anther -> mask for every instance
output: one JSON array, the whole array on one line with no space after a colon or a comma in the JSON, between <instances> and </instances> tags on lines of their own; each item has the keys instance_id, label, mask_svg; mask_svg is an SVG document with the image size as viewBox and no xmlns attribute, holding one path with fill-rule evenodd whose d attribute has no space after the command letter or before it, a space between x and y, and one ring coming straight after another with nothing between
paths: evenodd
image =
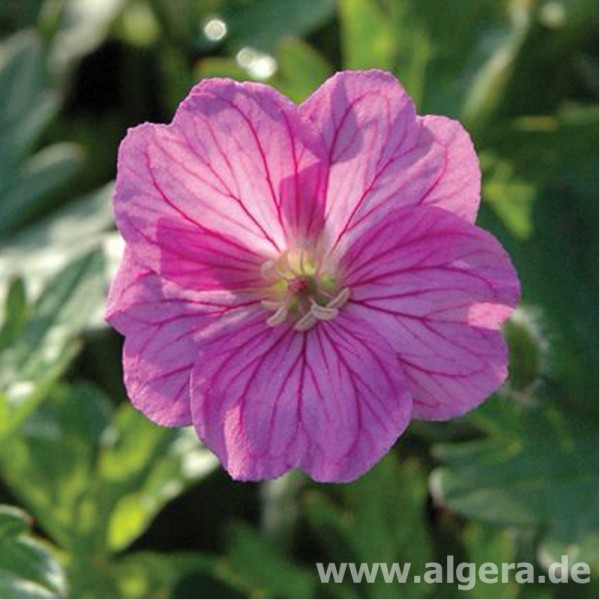
<instances>
[{"instance_id":1,"label":"anther","mask_svg":"<svg viewBox=\"0 0 600 600\"><path fill-rule=\"evenodd\" d=\"M338 308L328 306L321 306L311 299L311 306L310 313L317 319L323 321L330 321L334 319L338 316L339 312Z\"/></svg>"},{"instance_id":2,"label":"anther","mask_svg":"<svg viewBox=\"0 0 600 600\"><path fill-rule=\"evenodd\" d=\"M266 320L266 323L271 327L276 327L284 323L287 318L288 314L288 310L286 306L280 305L273 315Z\"/></svg>"},{"instance_id":3,"label":"anther","mask_svg":"<svg viewBox=\"0 0 600 600\"><path fill-rule=\"evenodd\" d=\"M296 322L293 329L300 332L307 331L313 327L317 324L317 320L314 315L310 311L301 318Z\"/></svg>"},{"instance_id":4,"label":"anther","mask_svg":"<svg viewBox=\"0 0 600 600\"><path fill-rule=\"evenodd\" d=\"M350 288L344 288L336 297L327 304L327 308L333 308L337 309L341 308L346 305L350 298L351 294Z\"/></svg>"},{"instance_id":5,"label":"anther","mask_svg":"<svg viewBox=\"0 0 600 600\"><path fill-rule=\"evenodd\" d=\"M276 311L282 306L282 302L278 301L268 300L262 300L261 302L261 306L267 310Z\"/></svg>"},{"instance_id":6,"label":"anther","mask_svg":"<svg viewBox=\"0 0 600 600\"><path fill-rule=\"evenodd\" d=\"M267 260L261 267L261 274L264 279L268 280L273 279L277 275L277 271L275 263L273 260Z\"/></svg>"}]
</instances>

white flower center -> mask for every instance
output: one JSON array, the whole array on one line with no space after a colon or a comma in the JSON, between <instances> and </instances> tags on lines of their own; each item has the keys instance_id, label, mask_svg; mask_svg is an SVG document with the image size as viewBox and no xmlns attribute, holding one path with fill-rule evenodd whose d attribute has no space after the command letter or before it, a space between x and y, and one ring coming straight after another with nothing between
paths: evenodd
<instances>
[{"instance_id":1,"label":"white flower center","mask_svg":"<svg viewBox=\"0 0 600 600\"><path fill-rule=\"evenodd\" d=\"M351 293L349 288L340 288L334 272L330 266L324 264L309 250L302 249L292 251L288 250L275 260L270 260L264 263L261 270L263 277L268 281L267 296L261 303L264 308L273 313L265 320L269 326L276 327L291 319L295 321L294 329L300 332L309 330L320 321L331 321L337 317L341 309L350 299Z\"/></svg>"}]
</instances>

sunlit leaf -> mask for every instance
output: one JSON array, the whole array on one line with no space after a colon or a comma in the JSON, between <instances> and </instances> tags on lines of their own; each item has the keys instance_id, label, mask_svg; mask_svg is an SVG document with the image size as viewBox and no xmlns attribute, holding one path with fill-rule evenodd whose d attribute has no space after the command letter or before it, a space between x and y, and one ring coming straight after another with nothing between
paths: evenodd
<instances>
[{"instance_id":1,"label":"sunlit leaf","mask_svg":"<svg viewBox=\"0 0 600 600\"><path fill-rule=\"evenodd\" d=\"M273 85L292 100L299 104L309 96L333 74L333 68L319 52L302 40L289 38L281 42L276 55L279 65L279 69L273 81Z\"/></svg>"},{"instance_id":2,"label":"sunlit leaf","mask_svg":"<svg viewBox=\"0 0 600 600\"><path fill-rule=\"evenodd\" d=\"M534 185L516 174L513 163L502 160L492 154L482 153L481 158L483 173L483 200L487 201L514 236L525 239L533 233L532 212L533 203L537 191Z\"/></svg>"},{"instance_id":3,"label":"sunlit leaf","mask_svg":"<svg viewBox=\"0 0 600 600\"><path fill-rule=\"evenodd\" d=\"M11 486L35 515L52 538L64 548L77 551L77 558L85 562L91 556L102 556L127 546L144 531L163 506L170 500L183 492L186 487L206 476L216 466L216 459L202 447L192 431L167 429L156 426L129 406L125 406L115 414L111 404L97 388L86 383L57 388L36 413L27 420L20 435L15 437L9 448L0 448L0 467Z\"/></svg>"},{"instance_id":4,"label":"sunlit leaf","mask_svg":"<svg viewBox=\"0 0 600 600\"><path fill-rule=\"evenodd\" d=\"M0 349L0 437L7 435L22 423L75 356L78 349L76 337L89 321L92 310L103 293L105 281L102 256L98 254L91 254L70 265L50 281L34 304L28 310L22 291L12 285L7 298L6 325L2 328L3 335L7 328L18 326L19 336L11 335Z\"/></svg>"},{"instance_id":5,"label":"sunlit leaf","mask_svg":"<svg viewBox=\"0 0 600 600\"><path fill-rule=\"evenodd\" d=\"M0 299L8 283L13 277L21 277L26 281L29 292L33 295L39 294L44 285L62 269L91 251L101 249L107 257L115 250L106 244L115 238L106 235L113 222L111 197L113 189L112 185L108 185L103 188L90 194L42 219L19 233L0 242ZM99 290L101 294L103 302L103 290Z\"/></svg>"},{"instance_id":6,"label":"sunlit leaf","mask_svg":"<svg viewBox=\"0 0 600 600\"><path fill-rule=\"evenodd\" d=\"M108 547L115 552L126 547L145 530L162 507L185 490L187 486L201 479L213 470L217 464L214 456L201 446L194 432L190 430L166 430L153 424L135 410L128 407L120 410L107 434L108 438L100 460L98 478L104 482L106 495L114 505L108 524Z\"/></svg>"},{"instance_id":7,"label":"sunlit leaf","mask_svg":"<svg viewBox=\"0 0 600 600\"><path fill-rule=\"evenodd\" d=\"M392 70L395 65L398 50L397 45L397 38L393 21L388 14L385 14L376 0L340 0L339 8L342 32L342 45L345 68L358 70L362 69L377 68L385 70Z\"/></svg>"},{"instance_id":8,"label":"sunlit leaf","mask_svg":"<svg viewBox=\"0 0 600 600\"><path fill-rule=\"evenodd\" d=\"M93 0L64 0L58 32L57 30L53 36L50 61L55 71L61 74L75 65L76 61L99 46L104 40L108 33L110 27L125 5L125 0L104 0L100 2Z\"/></svg>"}]
</instances>

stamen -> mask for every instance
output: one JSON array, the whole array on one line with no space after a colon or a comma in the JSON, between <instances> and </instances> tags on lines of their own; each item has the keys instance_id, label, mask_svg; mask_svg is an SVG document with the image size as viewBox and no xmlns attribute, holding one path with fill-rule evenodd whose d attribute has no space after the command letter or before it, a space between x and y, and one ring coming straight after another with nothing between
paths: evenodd
<instances>
[{"instance_id":1,"label":"stamen","mask_svg":"<svg viewBox=\"0 0 600 600\"><path fill-rule=\"evenodd\" d=\"M317 320L313 314L310 312L304 315L303 317L298 320L294 326L294 330L301 332L307 331L313 327L317 324Z\"/></svg>"},{"instance_id":2,"label":"stamen","mask_svg":"<svg viewBox=\"0 0 600 600\"><path fill-rule=\"evenodd\" d=\"M331 265L323 262L310 249L298 248L281 254L277 259L268 259L261 267L261 276L268 281L269 288L268 297L261 301L261 306L272 313L266 321L270 327L275 327L291 321L295 330L300 332L307 331L320 322L332 321L338 317L343 306L347 304L351 295L350 288L344 288L336 294L336 290L339 290L337 276Z\"/></svg>"},{"instance_id":3,"label":"stamen","mask_svg":"<svg viewBox=\"0 0 600 600\"><path fill-rule=\"evenodd\" d=\"M335 308L328 305L324 307L319 305L311 298L311 307L310 312L316 319L324 321L330 321L334 319L339 315L339 311Z\"/></svg>"},{"instance_id":4,"label":"stamen","mask_svg":"<svg viewBox=\"0 0 600 600\"><path fill-rule=\"evenodd\" d=\"M333 308L337 309L341 308L346 305L350 298L351 292L350 288L344 288L332 301L327 304L327 308Z\"/></svg>"},{"instance_id":5,"label":"stamen","mask_svg":"<svg viewBox=\"0 0 600 600\"><path fill-rule=\"evenodd\" d=\"M300 251L299 261L300 273L304 273L305 272L304 257L304 251Z\"/></svg>"},{"instance_id":6,"label":"stamen","mask_svg":"<svg viewBox=\"0 0 600 600\"><path fill-rule=\"evenodd\" d=\"M282 306L282 302L280 301L266 300L262 300L261 302L261 306L266 309L269 310L276 311Z\"/></svg>"},{"instance_id":7,"label":"stamen","mask_svg":"<svg viewBox=\"0 0 600 600\"><path fill-rule=\"evenodd\" d=\"M276 327L284 323L287 318L288 314L288 309L285 305L280 305L273 315L266 320L266 323L271 327Z\"/></svg>"},{"instance_id":8,"label":"stamen","mask_svg":"<svg viewBox=\"0 0 600 600\"><path fill-rule=\"evenodd\" d=\"M277 271L275 263L273 260L267 260L261 267L261 274L264 279L269 280L273 279L277 275Z\"/></svg>"}]
</instances>

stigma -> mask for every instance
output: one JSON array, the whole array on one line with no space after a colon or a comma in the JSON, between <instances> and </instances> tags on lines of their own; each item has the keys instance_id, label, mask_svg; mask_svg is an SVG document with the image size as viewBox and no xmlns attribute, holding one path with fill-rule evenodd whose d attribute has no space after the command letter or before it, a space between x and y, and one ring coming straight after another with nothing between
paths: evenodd
<instances>
[{"instance_id":1,"label":"stigma","mask_svg":"<svg viewBox=\"0 0 600 600\"><path fill-rule=\"evenodd\" d=\"M269 260L262 265L261 272L263 277L267 282L265 297L261 302L262 307L272 313L266 320L268 326L277 327L287 322L293 322L295 331L305 332L316 326L319 322L331 321L338 317L342 308L347 304L351 296L351 289L340 286L331 265L323 264L311 250L301 249L294 251L286 251L275 260Z\"/></svg>"}]
</instances>

